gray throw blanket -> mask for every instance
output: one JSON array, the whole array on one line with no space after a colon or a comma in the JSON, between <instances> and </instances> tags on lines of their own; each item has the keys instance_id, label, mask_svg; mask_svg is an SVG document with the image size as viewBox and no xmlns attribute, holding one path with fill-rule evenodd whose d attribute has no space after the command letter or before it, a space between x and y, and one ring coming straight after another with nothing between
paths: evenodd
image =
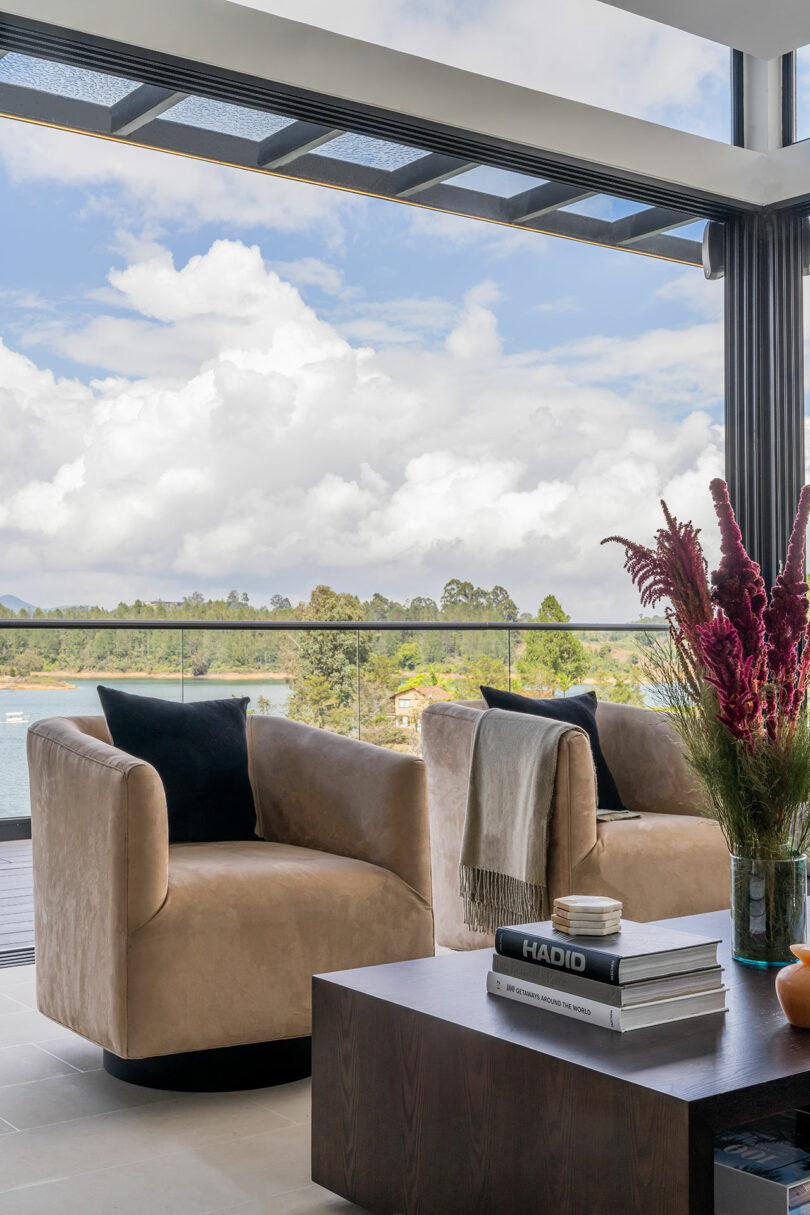
<instances>
[{"instance_id":1,"label":"gray throw blanket","mask_svg":"<svg viewBox=\"0 0 810 1215\"><path fill-rule=\"evenodd\" d=\"M569 730L579 728L565 722L497 709L482 711L474 729L467 805L460 859L460 886L466 924L475 931L492 932L501 925L539 921L549 917L546 874L546 853L560 739Z\"/></svg>"}]
</instances>

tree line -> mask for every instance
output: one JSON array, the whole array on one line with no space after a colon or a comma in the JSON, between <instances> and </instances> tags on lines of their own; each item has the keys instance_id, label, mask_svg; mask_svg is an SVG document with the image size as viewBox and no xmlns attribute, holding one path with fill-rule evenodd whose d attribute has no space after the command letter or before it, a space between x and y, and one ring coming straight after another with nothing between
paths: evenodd
<instances>
[{"instance_id":1,"label":"tree line","mask_svg":"<svg viewBox=\"0 0 810 1215\"><path fill-rule=\"evenodd\" d=\"M112 610L93 605L15 613L0 604L0 618L119 620L133 621L132 630L0 630L0 674L25 676L35 671L136 671L149 674L179 673L182 659L186 672L196 676L229 672L256 673L281 670L283 637L279 632L186 631L181 642L180 630L185 620L233 621L303 619L391 620L518 619L517 607L502 586L488 591L454 578L447 583L439 602L423 596L401 603L376 593L367 601L323 587L316 588L308 601L293 605L287 597L275 593L264 606L253 606L247 594L233 589L223 598L207 598L198 590L176 602L162 600L121 602ZM442 661L455 648L442 633L408 657L411 666L422 660ZM176 621L178 631L137 629L137 621Z\"/></svg>"}]
</instances>

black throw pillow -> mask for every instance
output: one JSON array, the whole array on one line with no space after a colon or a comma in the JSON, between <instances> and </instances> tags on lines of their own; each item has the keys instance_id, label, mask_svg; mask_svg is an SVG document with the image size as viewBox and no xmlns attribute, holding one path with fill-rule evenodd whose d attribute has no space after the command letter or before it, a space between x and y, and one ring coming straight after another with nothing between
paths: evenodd
<instances>
[{"instance_id":1,"label":"black throw pillow","mask_svg":"<svg viewBox=\"0 0 810 1215\"><path fill-rule=\"evenodd\" d=\"M256 816L248 769L246 722L248 698L213 700L184 704L122 692L99 685L98 692L114 746L154 766L163 783L167 801L170 843L207 842L254 839Z\"/></svg>"},{"instance_id":2,"label":"black throw pillow","mask_svg":"<svg viewBox=\"0 0 810 1215\"><path fill-rule=\"evenodd\" d=\"M621 810L625 809L618 790L601 748L596 721L597 696L594 691L575 696L549 699L532 698L488 687L481 687L481 693L488 707L551 718L581 727L588 734L596 773L598 808L602 810Z\"/></svg>"}]
</instances>

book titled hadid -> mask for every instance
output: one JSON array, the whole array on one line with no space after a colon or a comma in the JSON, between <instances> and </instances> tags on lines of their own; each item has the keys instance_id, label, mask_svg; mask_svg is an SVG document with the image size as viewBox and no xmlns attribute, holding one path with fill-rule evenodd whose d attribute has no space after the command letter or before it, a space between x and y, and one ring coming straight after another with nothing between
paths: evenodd
<instances>
[{"instance_id":1,"label":"book titled hadid","mask_svg":"<svg viewBox=\"0 0 810 1215\"><path fill-rule=\"evenodd\" d=\"M622 920L620 932L601 938L587 938L587 944L555 930L550 921L499 928L494 936L497 953L553 970L565 971L585 978L616 985L716 966L718 940L676 930Z\"/></svg>"}]
</instances>

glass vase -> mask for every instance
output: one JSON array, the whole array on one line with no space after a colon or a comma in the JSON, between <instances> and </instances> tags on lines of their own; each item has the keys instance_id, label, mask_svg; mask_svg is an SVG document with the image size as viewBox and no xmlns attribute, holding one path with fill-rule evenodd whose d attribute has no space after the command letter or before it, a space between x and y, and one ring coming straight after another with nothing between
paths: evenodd
<instances>
[{"instance_id":1,"label":"glass vase","mask_svg":"<svg viewBox=\"0 0 810 1215\"><path fill-rule=\"evenodd\" d=\"M778 967L794 961L789 945L806 942L807 857L787 848L782 858L731 855L731 890L732 956L737 961L757 967Z\"/></svg>"}]
</instances>

